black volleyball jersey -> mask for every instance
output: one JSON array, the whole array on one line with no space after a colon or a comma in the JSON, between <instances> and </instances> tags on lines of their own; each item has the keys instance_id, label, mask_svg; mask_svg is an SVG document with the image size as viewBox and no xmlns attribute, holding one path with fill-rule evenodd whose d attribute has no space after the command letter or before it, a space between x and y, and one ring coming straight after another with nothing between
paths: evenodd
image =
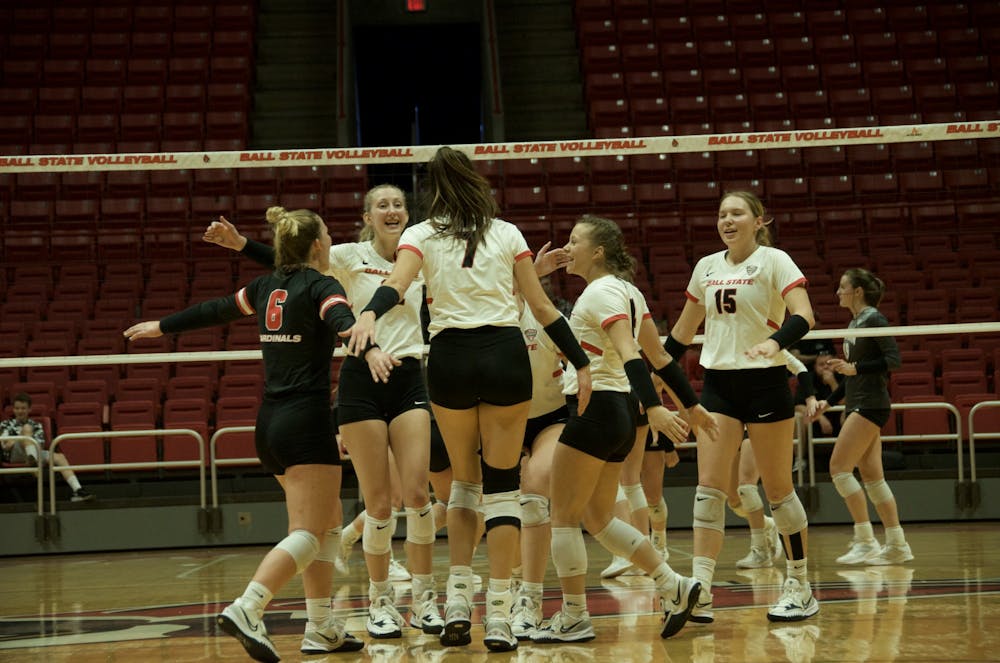
<instances>
[{"instance_id":1,"label":"black volleyball jersey","mask_svg":"<svg viewBox=\"0 0 1000 663\"><path fill-rule=\"evenodd\" d=\"M280 271L258 277L234 294L198 304L164 318L159 326L164 333L174 333L229 322L243 316L257 315L258 327L265 368L265 396L280 397L293 393L318 392L330 393L331 358L338 339L338 333L351 327L355 320L344 290L339 281L309 268L287 273Z\"/></svg>"}]
</instances>

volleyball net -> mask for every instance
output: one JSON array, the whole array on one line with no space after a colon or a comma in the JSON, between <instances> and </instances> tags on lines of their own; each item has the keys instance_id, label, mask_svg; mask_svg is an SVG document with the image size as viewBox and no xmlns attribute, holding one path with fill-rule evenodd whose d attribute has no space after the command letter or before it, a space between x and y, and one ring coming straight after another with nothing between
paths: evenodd
<instances>
[{"instance_id":1,"label":"volleyball net","mask_svg":"<svg viewBox=\"0 0 1000 663\"><path fill-rule=\"evenodd\" d=\"M617 221L638 264L636 279L664 333L680 311L692 267L699 257L721 249L716 212L723 191L748 189L761 197L773 218L774 244L789 253L807 276L819 326L806 339L827 342L847 336L893 335L903 351L903 367L892 375L893 401L946 402L963 408L997 399L1000 335L997 317L1000 259L996 238L1000 209L1000 121L845 127L823 126L795 130L452 145L468 154L493 188L503 217L519 226L533 251L548 241L561 246L580 213L595 213ZM244 419L219 419L235 399L259 398L261 371L257 331L252 319L221 328L124 345L120 332L138 320L158 318L194 302L226 294L263 271L261 267L200 239L205 226L223 214L249 237L269 242L263 211L271 205L316 210L326 219L335 242L357 240L365 190L388 181L413 194L410 219L420 221L420 165L432 157L438 146L385 147L124 154L71 154L0 156L0 172L10 183L3 233L5 302L0 307L0 398L8 408L15 392L31 392L36 414L51 418L56 429L79 429L68 417L98 403L101 427L116 429L115 415L129 399L151 401L153 429L200 419L205 427L252 422L253 409L243 408ZM838 307L834 291L844 269L867 267L886 282L888 292L880 307L892 326L883 330L846 330L849 314ZM582 279L553 274L551 294L571 304L584 286ZM685 368L696 384L701 376L696 349L685 358ZM898 433L907 434L906 423L897 417Z\"/></svg>"}]
</instances>

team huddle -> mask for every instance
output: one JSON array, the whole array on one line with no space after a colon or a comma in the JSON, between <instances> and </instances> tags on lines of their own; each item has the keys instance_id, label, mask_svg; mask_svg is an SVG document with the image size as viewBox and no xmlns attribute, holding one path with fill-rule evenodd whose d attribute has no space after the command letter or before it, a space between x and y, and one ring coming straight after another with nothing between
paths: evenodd
<instances>
[{"instance_id":1,"label":"team huddle","mask_svg":"<svg viewBox=\"0 0 1000 663\"><path fill-rule=\"evenodd\" d=\"M264 396L256 427L256 453L285 489L290 533L263 558L243 594L219 614L217 623L259 661L280 660L263 624L264 609L279 589L301 572L308 619L300 650L305 653L350 652L364 646L331 611L334 565L341 548L340 461L330 417L330 359L339 337L347 349L338 380L336 425L354 466L365 505L362 541L370 581L367 630L372 639L401 637L406 622L396 605L389 575L394 524L389 474L397 468L406 518L406 553L412 584L409 624L451 646L470 644L474 595L473 552L485 530L489 562L482 622L488 651L516 650L520 639L541 643L583 642L596 637L586 603L588 563L583 528L622 562L649 575L659 598L663 639L677 634L688 621L712 623L712 580L724 538L726 505L765 521L755 482L759 475L771 512L768 560L784 551L787 575L779 598L767 611L769 621L803 621L820 610L807 578L808 521L792 483L794 408L787 351L815 325L805 277L787 253L771 246L765 209L753 193L727 193L721 200L717 225L724 249L698 260L686 289L687 303L663 345L643 295L632 282L636 266L616 223L598 216L583 215L559 248L532 253L517 227L500 219L488 184L463 153L444 146L428 164L429 219L411 226L403 192L393 185L378 185L366 194L361 241L333 246L325 224L315 212L270 208L266 216L274 231L274 248L246 239L224 218L209 225L204 238L274 268L235 293L126 330L128 339L158 336L257 315L265 370ZM892 338L858 339L832 368L846 377L847 418L831 462L831 473L856 522L851 563L897 563L911 559L878 454L880 419L889 410L885 374L900 363ZM685 442L693 432L698 447L698 482L694 502L694 553L690 578L675 572L666 561L665 544L615 514L623 465L649 427L652 446ZM851 326L886 326L877 309L882 283L865 270L848 270L837 293L856 318ZM429 487L447 507L449 566L442 606L431 563L436 528ZM554 307L539 280L559 268L587 283L568 320ZM697 395L679 362L702 324L704 385ZM541 611L544 572L550 555L562 589L562 606L546 620ZM875 542L855 466L886 527L886 548ZM753 491L745 490L740 450L746 435L752 448ZM447 450L446 463L431 461L431 414ZM430 344L424 373L421 303L427 298ZM841 394L826 400L809 399L806 415L817 418ZM520 565L522 582L512 582L512 568ZM663 407L664 390L677 411ZM741 465L739 490L732 480Z\"/></svg>"}]
</instances>

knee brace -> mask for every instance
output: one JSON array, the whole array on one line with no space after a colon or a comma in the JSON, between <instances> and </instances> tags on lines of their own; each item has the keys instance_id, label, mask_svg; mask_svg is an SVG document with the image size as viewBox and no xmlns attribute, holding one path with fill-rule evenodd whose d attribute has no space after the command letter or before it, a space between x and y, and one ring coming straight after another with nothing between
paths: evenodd
<instances>
[{"instance_id":1,"label":"knee brace","mask_svg":"<svg viewBox=\"0 0 1000 663\"><path fill-rule=\"evenodd\" d=\"M482 495L482 485L473 483L458 481L452 481L450 495L448 503L448 509L459 508L475 511L479 511Z\"/></svg>"},{"instance_id":2,"label":"knee brace","mask_svg":"<svg viewBox=\"0 0 1000 663\"><path fill-rule=\"evenodd\" d=\"M808 522L806 513L796 493L794 491L775 504L771 504L772 516L780 533L784 535L791 535L800 532L808 527Z\"/></svg>"},{"instance_id":3,"label":"knee brace","mask_svg":"<svg viewBox=\"0 0 1000 663\"><path fill-rule=\"evenodd\" d=\"M552 559L557 572L557 576L561 578L581 575L587 573L587 554L582 531L578 528L561 528L557 527L552 529L551 549Z\"/></svg>"},{"instance_id":4,"label":"knee brace","mask_svg":"<svg viewBox=\"0 0 1000 663\"><path fill-rule=\"evenodd\" d=\"M520 495L521 516L522 527L531 527L543 525L550 522L549 506L548 499L543 496L535 494L524 494Z\"/></svg>"},{"instance_id":5,"label":"knee brace","mask_svg":"<svg viewBox=\"0 0 1000 663\"><path fill-rule=\"evenodd\" d=\"M641 484L634 484L636 485L619 486L624 492L631 512L635 512L647 507L645 496L643 492Z\"/></svg>"},{"instance_id":6,"label":"knee brace","mask_svg":"<svg viewBox=\"0 0 1000 663\"><path fill-rule=\"evenodd\" d=\"M883 478L873 482L865 482L864 487L869 499L873 505L878 505L893 499L893 493L886 482Z\"/></svg>"},{"instance_id":7,"label":"knee brace","mask_svg":"<svg viewBox=\"0 0 1000 663\"><path fill-rule=\"evenodd\" d=\"M765 507L761 498L756 484L744 484L739 486L737 491L740 497L742 508L745 513L749 513L761 510Z\"/></svg>"},{"instance_id":8,"label":"knee brace","mask_svg":"<svg viewBox=\"0 0 1000 663\"><path fill-rule=\"evenodd\" d=\"M297 529L288 534L283 540L278 543L275 547L288 553L292 558L296 566L297 573L301 573L316 557L320 550L320 544L318 540L312 533L305 530Z\"/></svg>"},{"instance_id":9,"label":"knee brace","mask_svg":"<svg viewBox=\"0 0 1000 663\"><path fill-rule=\"evenodd\" d=\"M832 480L837 491L841 497L846 498L861 490L860 484L852 473L837 473L832 476Z\"/></svg>"},{"instance_id":10,"label":"knee brace","mask_svg":"<svg viewBox=\"0 0 1000 663\"><path fill-rule=\"evenodd\" d=\"M651 521L667 523L668 515L668 507L665 499L661 496L659 501L654 504L647 504L647 508L649 509L649 517Z\"/></svg>"},{"instance_id":11,"label":"knee brace","mask_svg":"<svg viewBox=\"0 0 1000 663\"><path fill-rule=\"evenodd\" d=\"M693 526L725 532L725 509L726 495L720 490L699 485L697 486L693 512L694 518Z\"/></svg>"},{"instance_id":12,"label":"knee brace","mask_svg":"<svg viewBox=\"0 0 1000 663\"><path fill-rule=\"evenodd\" d=\"M521 524L521 510L518 490L506 492L487 494L483 496L483 509L486 531L489 532L492 528L503 525L509 525L520 528Z\"/></svg>"},{"instance_id":13,"label":"knee brace","mask_svg":"<svg viewBox=\"0 0 1000 663\"><path fill-rule=\"evenodd\" d=\"M622 486L619 484L617 488L616 497L615 502L622 502L627 501L627 496Z\"/></svg>"},{"instance_id":14,"label":"knee brace","mask_svg":"<svg viewBox=\"0 0 1000 663\"><path fill-rule=\"evenodd\" d=\"M391 542L395 527L395 519L391 517L384 520L380 520L375 518L369 514L366 513L363 537L363 549L365 553L375 555L381 555L388 554L391 549Z\"/></svg>"},{"instance_id":15,"label":"knee brace","mask_svg":"<svg viewBox=\"0 0 1000 663\"><path fill-rule=\"evenodd\" d=\"M510 492L519 490L520 482L520 468L518 464L511 468L503 469L491 466L483 462L481 467L483 480L482 491L484 495Z\"/></svg>"},{"instance_id":16,"label":"knee brace","mask_svg":"<svg viewBox=\"0 0 1000 663\"><path fill-rule=\"evenodd\" d=\"M338 527L328 530L315 560L324 562L333 563L339 555L340 544L342 528Z\"/></svg>"},{"instance_id":17,"label":"knee brace","mask_svg":"<svg viewBox=\"0 0 1000 663\"><path fill-rule=\"evenodd\" d=\"M411 543L425 545L434 543L435 539L435 533L434 520L432 514L432 506L430 502L419 508L406 507L406 524L407 530L406 541Z\"/></svg>"},{"instance_id":18,"label":"knee brace","mask_svg":"<svg viewBox=\"0 0 1000 663\"><path fill-rule=\"evenodd\" d=\"M594 535L595 539L611 553L629 560L645 539L645 536L634 527L617 518L612 518L605 528Z\"/></svg>"}]
</instances>

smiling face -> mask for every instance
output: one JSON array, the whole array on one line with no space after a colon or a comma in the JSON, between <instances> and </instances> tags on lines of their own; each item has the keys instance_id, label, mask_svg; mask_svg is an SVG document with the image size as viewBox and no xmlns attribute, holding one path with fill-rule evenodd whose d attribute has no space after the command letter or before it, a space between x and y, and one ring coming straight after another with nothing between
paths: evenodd
<instances>
[{"instance_id":1,"label":"smiling face","mask_svg":"<svg viewBox=\"0 0 1000 663\"><path fill-rule=\"evenodd\" d=\"M377 187L370 192L366 198L367 206L363 217L365 224L370 226L377 237L397 240L408 222L409 217L403 192L394 186L387 185Z\"/></svg>"},{"instance_id":2,"label":"smiling face","mask_svg":"<svg viewBox=\"0 0 1000 663\"><path fill-rule=\"evenodd\" d=\"M565 267L567 273L581 276L585 278L593 266L597 251L590 238L591 232L590 228L587 224L577 223L573 229L568 242L564 248L570 258Z\"/></svg>"},{"instance_id":3,"label":"smiling face","mask_svg":"<svg viewBox=\"0 0 1000 663\"><path fill-rule=\"evenodd\" d=\"M853 285L848 275L844 274L840 279L836 293L838 300L838 305L844 308L852 309L856 301L856 297L858 288Z\"/></svg>"},{"instance_id":4,"label":"smiling face","mask_svg":"<svg viewBox=\"0 0 1000 663\"><path fill-rule=\"evenodd\" d=\"M731 195L724 197L720 205L718 219L718 230L721 238L730 250L747 250L756 245L756 234L758 229L763 226L763 218L759 216L754 216L747 201L738 196Z\"/></svg>"},{"instance_id":5,"label":"smiling face","mask_svg":"<svg viewBox=\"0 0 1000 663\"><path fill-rule=\"evenodd\" d=\"M19 422L27 421L30 411L30 405L24 401L15 401L13 404L13 410L14 418Z\"/></svg>"}]
</instances>

